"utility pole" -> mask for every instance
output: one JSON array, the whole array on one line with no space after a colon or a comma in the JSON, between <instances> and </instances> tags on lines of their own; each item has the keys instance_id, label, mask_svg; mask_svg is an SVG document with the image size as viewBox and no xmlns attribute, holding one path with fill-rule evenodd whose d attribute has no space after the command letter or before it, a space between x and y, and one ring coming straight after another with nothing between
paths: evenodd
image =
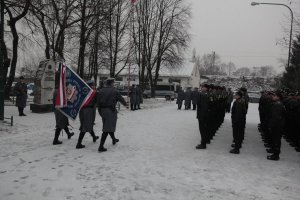
<instances>
[{"instance_id":1,"label":"utility pole","mask_svg":"<svg viewBox=\"0 0 300 200\"><path fill-rule=\"evenodd\" d=\"M4 56L3 51L4 45L4 0L1 0L1 6L0 10L1 14L0 15L1 17L0 22L1 20L0 35L0 120L4 120L4 87L5 83L4 82L6 74L4 74Z\"/></svg>"}]
</instances>

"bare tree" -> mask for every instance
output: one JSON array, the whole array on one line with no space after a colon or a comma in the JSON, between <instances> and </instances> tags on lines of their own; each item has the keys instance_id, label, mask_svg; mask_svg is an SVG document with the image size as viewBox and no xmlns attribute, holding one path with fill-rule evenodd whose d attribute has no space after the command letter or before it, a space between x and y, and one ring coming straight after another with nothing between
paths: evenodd
<instances>
[{"instance_id":1,"label":"bare tree","mask_svg":"<svg viewBox=\"0 0 300 200\"><path fill-rule=\"evenodd\" d=\"M9 17L9 21L8 25L10 28L13 39L12 42L12 48L13 53L10 66L10 70L5 89L5 98L9 98L12 82L14 81L18 57L19 36L16 26L17 22L23 18L27 13L29 9L30 4L30 0L24 0L22 1L4 1L4 7Z\"/></svg>"}]
</instances>

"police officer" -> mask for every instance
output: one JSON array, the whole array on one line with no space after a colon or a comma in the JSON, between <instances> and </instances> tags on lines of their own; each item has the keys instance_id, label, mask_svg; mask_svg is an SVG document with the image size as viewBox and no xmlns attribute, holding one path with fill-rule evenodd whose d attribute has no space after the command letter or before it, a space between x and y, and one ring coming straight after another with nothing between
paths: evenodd
<instances>
[{"instance_id":1,"label":"police officer","mask_svg":"<svg viewBox=\"0 0 300 200\"><path fill-rule=\"evenodd\" d=\"M96 113L97 95L97 94L93 96L93 97L88 103L82 107L79 113L80 125L80 129L79 127L80 132L76 148L77 149L85 148L85 145L82 145L82 141L84 137L86 132L89 132L93 139L93 142L96 142L98 138L100 137L95 135L93 128L95 120ZM91 80L86 82L93 90L95 90L94 82Z\"/></svg>"},{"instance_id":2,"label":"police officer","mask_svg":"<svg viewBox=\"0 0 300 200\"><path fill-rule=\"evenodd\" d=\"M106 85L100 90L98 95L97 98L98 111L101 117L102 117L103 127L103 131L101 139L99 148L98 149L99 152L104 152L108 150L104 147L105 141L108 135L110 135L111 136L113 145L115 145L120 140L115 138L115 133L117 121L117 114L116 105L118 101L127 107L127 103L126 102L119 92L119 91L114 88L114 79L110 78L106 80Z\"/></svg>"},{"instance_id":3,"label":"police officer","mask_svg":"<svg viewBox=\"0 0 300 200\"><path fill-rule=\"evenodd\" d=\"M233 132L233 138L234 144L233 146L234 148L230 150L230 153L237 154L241 153L240 152L241 145L244 137L245 118L246 116L246 108L244 99L242 98L243 94L241 91L238 91L235 96L235 100L232 107L231 115Z\"/></svg>"},{"instance_id":4,"label":"police officer","mask_svg":"<svg viewBox=\"0 0 300 200\"><path fill-rule=\"evenodd\" d=\"M130 103L131 109L132 111L136 110L137 96L137 91L136 86L134 83L131 87L129 94L130 96Z\"/></svg>"},{"instance_id":5,"label":"police officer","mask_svg":"<svg viewBox=\"0 0 300 200\"><path fill-rule=\"evenodd\" d=\"M178 106L178 110L181 110L182 106L182 103L185 98L185 94L183 90L182 91L182 87L179 87L178 92L176 103Z\"/></svg>"},{"instance_id":6,"label":"police officer","mask_svg":"<svg viewBox=\"0 0 300 200\"><path fill-rule=\"evenodd\" d=\"M198 88L196 87L195 86L194 91L193 89L191 96L192 94L192 98L193 110L197 110L196 109L198 98Z\"/></svg>"},{"instance_id":7,"label":"police officer","mask_svg":"<svg viewBox=\"0 0 300 200\"><path fill-rule=\"evenodd\" d=\"M209 103L208 86L207 84L204 84L201 89L201 91L198 95L197 108L197 117L199 125L200 134L201 136L201 140L200 144L196 146L196 149L206 149L206 144L208 143L209 139L208 125L208 121L209 109Z\"/></svg>"},{"instance_id":8,"label":"police officer","mask_svg":"<svg viewBox=\"0 0 300 200\"><path fill-rule=\"evenodd\" d=\"M184 102L185 106L185 110L189 110L191 107L192 93L190 88L187 88L186 92L185 93L185 104Z\"/></svg>"},{"instance_id":9,"label":"police officer","mask_svg":"<svg viewBox=\"0 0 300 200\"><path fill-rule=\"evenodd\" d=\"M74 134L74 133L69 131L68 127L69 123L68 118L58 110L55 106L55 102L58 90L59 82L59 73L56 73L55 82L55 89L53 95L53 105L55 108L54 112L55 116L56 124L55 134L53 142L53 145L57 145L62 144L62 141L59 141L59 136L62 130L66 130L65 131L68 137L68 139L72 139L71 138Z\"/></svg>"},{"instance_id":10,"label":"police officer","mask_svg":"<svg viewBox=\"0 0 300 200\"><path fill-rule=\"evenodd\" d=\"M280 92L276 91L272 96L272 100L273 102L271 112L271 117L269 123L269 127L271 139L271 149L269 149L268 153L272 153L272 155L267 156L268 161L269 160L279 160L279 156L281 147L281 139L283 131L285 120L286 109L285 108L281 101L282 100L282 96Z\"/></svg>"},{"instance_id":11,"label":"police officer","mask_svg":"<svg viewBox=\"0 0 300 200\"><path fill-rule=\"evenodd\" d=\"M14 92L16 96L16 105L18 108L19 116L27 116L24 113L24 108L26 107L27 97L27 86L25 82L24 84L24 77L20 75L19 82L17 82L14 88Z\"/></svg>"}]
</instances>

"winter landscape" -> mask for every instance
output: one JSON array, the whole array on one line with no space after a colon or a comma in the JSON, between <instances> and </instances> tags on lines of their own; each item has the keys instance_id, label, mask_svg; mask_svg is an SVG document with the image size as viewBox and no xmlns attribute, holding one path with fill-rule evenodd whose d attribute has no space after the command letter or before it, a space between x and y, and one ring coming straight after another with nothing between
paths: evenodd
<instances>
[{"instance_id":1,"label":"winter landscape","mask_svg":"<svg viewBox=\"0 0 300 200\"><path fill-rule=\"evenodd\" d=\"M94 143L88 134L84 139L85 149L75 149L78 133L79 121L71 122L75 136L69 141L64 133L62 138L63 144L56 146L52 145L55 123L53 113L40 114L32 113L26 108L27 117L19 117L15 106L5 106L7 114L14 116L14 126L0 126L0 200L42 200L64 199L68 200L119 199L123 200L140 199L200 200L198 199L251 200L257 199L262 200L298 200L300 195L300 159L299 154L283 140L281 159L277 161L270 161L266 159L267 154L256 127L259 121L257 104L251 104L247 115L246 136L244 144L239 155L229 154L232 137L230 114L226 114L225 120L214 139L205 151L194 149L200 140L198 125L195 111L177 110L174 102L153 99L145 101L140 111L131 112L122 107L119 115L116 136L121 140L116 146L112 146L110 137L106 144L108 151L103 153L98 153L97 149L100 142ZM101 118L97 115L95 129L96 134L100 136L102 125Z\"/></svg>"}]
</instances>

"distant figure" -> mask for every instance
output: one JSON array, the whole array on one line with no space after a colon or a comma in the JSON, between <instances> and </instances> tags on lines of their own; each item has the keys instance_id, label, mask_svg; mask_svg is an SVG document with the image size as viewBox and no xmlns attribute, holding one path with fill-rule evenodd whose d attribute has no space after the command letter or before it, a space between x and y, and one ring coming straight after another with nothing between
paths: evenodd
<instances>
[{"instance_id":1,"label":"distant figure","mask_svg":"<svg viewBox=\"0 0 300 200\"><path fill-rule=\"evenodd\" d=\"M96 142L99 137L100 136L96 136L93 129L96 115L97 93L90 101L90 102L82 107L79 113L80 125L80 129L79 127L80 132L77 145L76 144L76 149L86 148L85 147L85 145L82 145L82 141L84 137L86 132L89 132L93 139L93 142ZM90 81L87 81L87 84L94 90L95 90L94 83L91 79Z\"/></svg>"},{"instance_id":2,"label":"distant figure","mask_svg":"<svg viewBox=\"0 0 300 200\"><path fill-rule=\"evenodd\" d=\"M196 88L195 86L194 91L193 89L191 96L192 94L192 98L193 110L196 110L198 98L198 94L199 94L197 86Z\"/></svg>"},{"instance_id":3,"label":"distant figure","mask_svg":"<svg viewBox=\"0 0 300 200\"><path fill-rule=\"evenodd\" d=\"M129 95L130 97L130 102L131 110L134 111L136 110L137 96L137 89L135 84L133 84L130 89Z\"/></svg>"},{"instance_id":4,"label":"distant figure","mask_svg":"<svg viewBox=\"0 0 300 200\"><path fill-rule=\"evenodd\" d=\"M114 85L114 78L110 78L106 80L106 84L99 92L97 98L98 111L101 117L102 117L103 127L102 131L103 131L101 139L99 148L98 149L99 152L104 152L108 150L104 147L104 145L108 134L111 136L113 145L115 145L118 141L119 143L119 139L115 138L115 133L117 122L117 114L116 105L118 101L128 108L126 101L124 99L119 92L119 91L114 88L113 83Z\"/></svg>"},{"instance_id":5,"label":"distant figure","mask_svg":"<svg viewBox=\"0 0 300 200\"><path fill-rule=\"evenodd\" d=\"M187 88L186 92L185 93L185 110L189 110L191 107L192 93L190 88Z\"/></svg>"},{"instance_id":6,"label":"distant figure","mask_svg":"<svg viewBox=\"0 0 300 200\"><path fill-rule=\"evenodd\" d=\"M181 110L182 106L182 103L185 98L185 94L183 90L182 91L182 87L179 87L177 98L176 104L178 105L178 110Z\"/></svg>"},{"instance_id":7,"label":"distant figure","mask_svg":"<svg viewBox=\"0 0 300 200\"><path fill-rule=\"evenodd\" d=\"M144 103L143 102L142 93L141 89L139 85L136 85L136 109L141 109L140 106L140 104Z\"/></svg>"},{"instance_id":8,"label":"distant figure","mask_svg":"<svg viewBox=\"0 0 300 200\"><path fill-rule=\"evenodd\" d=\"M24 77L20 75L19 82L17 82L14 88L14 92L16 96L16 105L18 108L19 116L27 116L24 113L24 108L26 107L27 97L27 86L25 82L24 84Z\"/></svg>"}]
</instances>

